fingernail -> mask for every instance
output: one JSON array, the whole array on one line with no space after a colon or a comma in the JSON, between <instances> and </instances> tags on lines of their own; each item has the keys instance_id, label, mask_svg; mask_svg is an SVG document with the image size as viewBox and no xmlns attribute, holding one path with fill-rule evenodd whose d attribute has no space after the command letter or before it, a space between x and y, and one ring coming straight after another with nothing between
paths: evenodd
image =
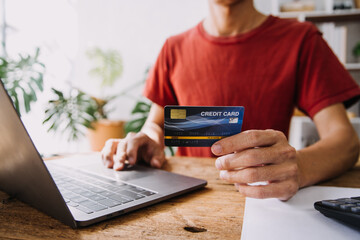
<instances>
[{"instance_id":1,"label":"fingernail","mask_svg":"<svg viewBox=\"0 0 360 240\"><path fill-rule=\"evenodd\" d=\"M221 172L220 170L220 178L223 179L225 178L226 174L226 170L222 170Z\"/></svg>"},{"instance_id":2,"label":"fingernail","mask_svg":"<svg viewBox=\"0 0 360 240\"><path fill-rule=\"evenodd\" d=\"M135 164L134 159L133 157L128 157L128 160L129 164L134 165Z\"/></svg>"},{"instance_id":3,"label":"fingernail","mask_svg":"<svg viewBox=\"0 0 360 240\"><path fill-rule=\"evenodd\" d=\"M107 168L111 168L111 161L107 160L106 160L105 164Z\"/></svg>"},{"instance_id":4,"label":"fingernail","mask_svg":"<svg viewBox=\"0 0 360 240\"><path fill-rule=\"evenodd\" d=\"M123 163L116 162L113 167L113 169L117 171L122 169L123 167Z\"/></svg>"},{"instance_id":5,"label":"fingernail","mask_svg":"<svg viewBox=\"0 0 360 240\"><path fill-rule=\"evenodd\" d=\"M215 165L217 169L221 169L222 165L221 162L222 161L218 159L215 161Z\"/></svg>"},{"instance_id":6,"label":"fingernail","mask_svg":"<svg viewBox=\"0 0 360 240\"><path fill-rule=\"evenodd\" d=\"M220 154L221 154L222 150L222 149L221 145L218 144L214 144L212 147L212 152L217 155Z\"/></svg>"}]
</instances>

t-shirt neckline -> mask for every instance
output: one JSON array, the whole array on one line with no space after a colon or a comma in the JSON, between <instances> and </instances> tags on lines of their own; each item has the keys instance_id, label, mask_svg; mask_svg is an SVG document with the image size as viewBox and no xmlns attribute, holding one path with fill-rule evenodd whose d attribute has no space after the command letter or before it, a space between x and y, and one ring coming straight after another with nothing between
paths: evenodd
<instances>
[{"instance_id":1,"label":"t-shirt neckline","mask_svg":"<svg viewBox=\"0 0 360 240\"><path fill-rule=\"evenodd\" d=\"M246 40L250 38L260 32L275 20L275 16L270 15L265 19L266 20L257 27L249 31L235 36L225 37L221 37L213 36L207 33L204 28L203 25L203 21L200 22L197 27L198 31L202 37L203 37L207 40L214 43L225 44L231 44L241 42Z\"/></svg>"}]
</instances>

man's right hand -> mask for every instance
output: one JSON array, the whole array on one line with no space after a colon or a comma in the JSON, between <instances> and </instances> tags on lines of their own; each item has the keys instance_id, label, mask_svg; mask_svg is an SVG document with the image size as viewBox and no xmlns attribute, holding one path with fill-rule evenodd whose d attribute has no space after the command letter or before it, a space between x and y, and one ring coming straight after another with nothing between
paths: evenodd
<instances>
[{"instance_id":1,"label":"man's right hand","mask_svg":"<svg viewBox=\"0 0 360 240\"><path fill-rule=\"evenodd\" d=\"M104 147L101 152L102 160L105 166L112 168L117 171L124 169L126 160L128 164L133 165L138 161L142 160L149 164L151 167L161 168L165 161L165 155L163 146L160 145L143 132L135 133L131 132L123 139L110 139L106 142Z\"/></svg>"}]
</instances>

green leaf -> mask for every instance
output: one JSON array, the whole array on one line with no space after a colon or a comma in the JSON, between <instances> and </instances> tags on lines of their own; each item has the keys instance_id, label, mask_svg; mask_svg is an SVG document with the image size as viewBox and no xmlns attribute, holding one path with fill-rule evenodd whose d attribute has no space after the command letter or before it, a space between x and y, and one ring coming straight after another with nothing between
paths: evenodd
<instances>
[{"instance_id":1,"label":"green leaf","mask_svg":"<svg viewBox=\"0 0 360 240\"><path fill-rule=\"evenodd\" d=\"M56 113L57 112L52 112L54 113L49 114L46 119L42 122L43 124L49 121Z\"/></svg>"},{"instance_id":2,"label":"green leaf","mask_svg":"<svg viewBox=\"0 0 360 240\"><path fill-rule=\"evenodd\" d=\"M51 88L53 92L61 98L64 98L64 96L62 92L55 89L56 88Z\"/></svg>"},{"instance_id":3,"label":"green leaf","mask_svg":"<svg viewBox=\"0 0 360 240\"><path fill-rule=\"evenodd\" d=\"M14 100L14 105L16 110L19 115L20 116L21 116L20 107L19 101L18 97L16 93L14 93L13 92L12 97Z\"/></svg>"},{"instance_id":4,"label":"green leaf","mask_svg":"<svg viewBox=\"0 0 360 240\"><path fill-rule=\"evenodd\" d=\"M148 117L144 117L140 118L133 120L130 121L125 124L125 131L126 133L133 132L139 132L143 126L147 118Z\"/></svg>"},{"instance_id":5,"label":"green leaf","mask_svg":"<svg viewBox=\"0 0 360 240\"><path fill-rule=\"evenodd\" d=\"M166 149L170 152L171 157L172 156L176 155L175 154L175 152L173 148L174 147L169 146L168 145Z\"/></svg>"},{"instance_id":6,"label":"green leaf","mask_svg":"<svg viewBox=\"0 0 360 240\"><path fill-rule=\"evenodd\" d=\"M148 104L144 102L138 101L140 102L137 102L134 108L131 113L133 114L138 113L148 113L150 111L151 105L152 104Z\"/></svg>"},{"instance_id":7,"label":"green leaf","mask_svg":"<svg viewBox=\"0 0 360 240\"><path fill-rule=\"evenodd\" d=\"M37 100L37 98L36 93L34 89L30 83L28 83L28 86L30 90L31 101L32 101L36 102Z\"/></svg>"},{"instance_id":8,"label":"green leaf","mask_svg":"<svg viewBox=\"0 0 360 240\"><path fill-rule=\"evenodd\" d=\"M42 93L43 89L43 74L41 73L39 73L39 77L37 79L33 77L31 77L31 78L36 85L37 85L38 88Z\"/></svg>"},{"instance_id":9,"label":"green leaf","mask_svg":"<svg viewBox=\"0 0 360 240\"><path fill-rule=\"evenodd\" d=\"M105 51L97 47L87 51L87 55L89 59L93 61L96 66L92 68L89 72L89 74L101 79L101 86L112 86L117 79L121 77L123 70L122 58L119 52L115 50L109 50Z\"/></svg>"},{"instance_id":10,"label":"green leaf","mask_svg":"<svg viewBox=\"0 0 360 240\"><path fill-rule=\"evenodd\" d=\"M22 87L21 89L23 93L23 97L26 114L27 113L30 111L30 106L31 98Z\"/></svg>"}]
</instances>

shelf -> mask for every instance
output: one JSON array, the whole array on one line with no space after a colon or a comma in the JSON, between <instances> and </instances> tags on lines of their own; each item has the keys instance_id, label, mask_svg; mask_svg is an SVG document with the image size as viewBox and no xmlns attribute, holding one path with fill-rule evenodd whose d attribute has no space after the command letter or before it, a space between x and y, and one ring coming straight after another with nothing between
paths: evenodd
<instances>
[{"instance_id":1,"label":"shelf","mask_svg":"<svg viewBox=\"0 0 360 240\"><path fill-rule=\"evenodd\" d=\"M346 63L345 66L345 68L349 71L360 71L360 63Z\"/></svg>"},{"instance_id":2,"label":"shelf","mask_svg":"<svg viewBox=\"0 0 360 240\"><path fill-rule=\"evenodd\" d=\"M279 13L279 17L284 18L293 18L298 19L301 21L310 21L316 23L324 22L328 22L355 21L359 21L360 23L360 9L353 9L349 10L336 10L332 12L321 11L305 12L283 12Z\"/></svg>"}]
</instances>

